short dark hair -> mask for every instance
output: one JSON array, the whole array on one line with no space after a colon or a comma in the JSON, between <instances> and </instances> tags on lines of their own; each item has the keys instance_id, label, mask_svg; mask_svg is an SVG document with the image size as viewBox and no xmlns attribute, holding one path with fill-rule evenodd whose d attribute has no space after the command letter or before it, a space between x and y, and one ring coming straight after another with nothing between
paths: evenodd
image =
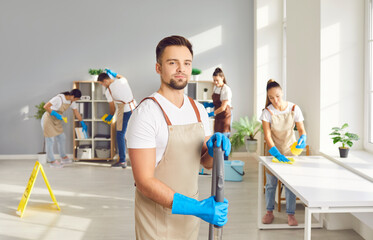
<instances>
[{"instance_id":1,"label":"short dark hair","mask_svg":"<svg viewBox=\"0 0 373 240\"><path fill-rule=\"evenodd\" d=\"M81 96L82 95L80 90L78 89L74 89L70 91L63 92L60 94L64 94L66 96L74 96L74 98L80 98Z\"/></svg>"},{"instance_id":2,"label":"short dark hair","mask_svg":"<svg viewBox=\"0 0 373 240\"><path fill-rule=\"evenodd\" d=\"M98 76L97 81L103 82L105 79L111 79L109 75L106 73L100 73Z\"/></svg>"},{"instance_id":3,"label":"short dark hair","mask_svg":"<svg viewBox=\"0 0 373 240\"><path fill-rule=\"evenodd\" d=\"M162 55L166 47L171 46L184 46L188 48L192 56L193 56L193 52L192 45L189 41L189 40L181 36L173 35L174 36L170 36L163 39L159 42L156 48L156 59L159 64L160 64Z\"/></svg>"}]
</instances>

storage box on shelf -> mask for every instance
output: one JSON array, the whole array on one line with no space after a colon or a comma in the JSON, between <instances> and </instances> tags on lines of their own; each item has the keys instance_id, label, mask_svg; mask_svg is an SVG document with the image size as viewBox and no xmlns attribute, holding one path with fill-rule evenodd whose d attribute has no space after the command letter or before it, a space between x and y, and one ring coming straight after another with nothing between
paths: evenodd
<instances>
[{"instance_id":1,"label":"storage box on shelf","mask_svg":"<svg viewBox=\"0 0 373 240\"><path fill-rule=\"evenodd\" d=\"M115 118L111 125L105 124L101 118L104 114L109 112L109 105L104 95L104 89L97 81L75 81L73 84L73 88L80 89L82 93L82 97L81 100L77 101L78 106L78 110L87 126L88 130L87 135L83 135L79 129L81 125L78 119L75 118L73 122L73 157L75 161L84 160L113 160L115 149Z\"/></svg>"}]
</instances>

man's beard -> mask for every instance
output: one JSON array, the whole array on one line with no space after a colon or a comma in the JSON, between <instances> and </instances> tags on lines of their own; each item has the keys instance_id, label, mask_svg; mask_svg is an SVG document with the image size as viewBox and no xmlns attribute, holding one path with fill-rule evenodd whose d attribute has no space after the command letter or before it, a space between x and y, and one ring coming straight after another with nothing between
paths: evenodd
<instances>
[{"instance_id":1,"label":"man's beard","mask_svg":"<svg viewBox=\"0 0 373 240\"><path fill-rule=\"evenodd\" d=\"M172 88L177 90L181 90L185 88L188 83L188 81L186 80L181 82L171 78L170 83L167 84Z\"/></svg>"}]
</instances>

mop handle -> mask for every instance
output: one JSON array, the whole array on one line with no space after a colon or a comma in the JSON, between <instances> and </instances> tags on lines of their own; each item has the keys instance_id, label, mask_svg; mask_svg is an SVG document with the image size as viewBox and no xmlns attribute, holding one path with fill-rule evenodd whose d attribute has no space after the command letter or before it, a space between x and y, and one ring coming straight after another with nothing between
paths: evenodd
<instances>
[{"instance_id":1,"label":"mop handle","mask_svg":"<svg viewBox=\"0 0 373 240\"><path fill-rule=\"evenodd\" d=\"M212 177L212 181L211 196L215 196L215 200L218 202L224 202L224 155L223 157L224 151L220 148L214 146L213 153L214 158L213 162ZM222 239L222 227L221 227L215 225L209 224L209 240L220 239Z\"/></svg>"}]
</instances>

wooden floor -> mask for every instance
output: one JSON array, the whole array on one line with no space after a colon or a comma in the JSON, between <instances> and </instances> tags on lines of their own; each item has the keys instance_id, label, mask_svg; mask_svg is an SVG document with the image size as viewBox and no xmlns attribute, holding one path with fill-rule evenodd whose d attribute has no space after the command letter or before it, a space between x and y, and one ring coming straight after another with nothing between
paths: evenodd
<instances>
[{"instance_id":1,"label":"wooden floor","mask_svg":"<svg viewBox=\"0 0 373 240\"><path fill-rule=\"evenodd\" d=\"M46 239L50 240L113 239L135 239L134 228L134 190L132 173L130 168L124 169L111 169L108 164L96 165L76 164L60 169L53 169L46 166L45 171L54 193L62 211L55 210L48 192L41 175L38 176L23 218L16 215L16 210L29 178L34 164L34 160L0 160L0 240L6 240L35 239L42 240ZM225 182L225 195L229 202L228 222L223 231L223 239L231 240L256 239L264 240L303 239L304 230L258 230L257 225L257 161L253 158L234 159L245 161L245 174L243 182ZM312 229L312 239L345 240L363 239L352 230L334 231L329 231L325 229ZM209 196L211 180L211 176L200 176L200 200ZM208 239L208 224L202 221L200 230L199 239ZM303 204L298 204L296 215L299 222L303 222L304 210ZM275 213L275 223L286 223L286 213L279 214Z\"/></svg>"}]
</instances>

